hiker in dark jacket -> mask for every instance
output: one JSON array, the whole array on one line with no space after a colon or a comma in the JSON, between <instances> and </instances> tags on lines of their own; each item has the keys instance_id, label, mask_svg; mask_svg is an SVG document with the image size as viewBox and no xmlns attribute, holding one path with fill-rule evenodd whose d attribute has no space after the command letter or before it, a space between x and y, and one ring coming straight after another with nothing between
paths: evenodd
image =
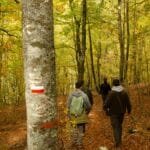
<instances>
[{"instance_id":1,"label":"hiker in dark jacket","mask_svg":"<svg viewBox=\"0 0 150 150\"><path fill-rule=\"evenodd\" d=\"M82 80L81 82L83 85L81 89L85 94L87 94L88 97L90 102L91 106L93 105L93 96L91 90L89 86L89 84L84 85L84 81Z\"/></svg>"},{"instance_id":2,"label":"hiker in dark jacket","mask_svg":"<svg viewBox=\"0 0 150 150\"><path fill-rule=\"evenodd\" d=\"M124 117L124 115L126 112L127 111L129 115L131 111L131 105L129 97L127 93L123 87L120 83L118 79L114 79L113 82L113 86L111 92L109 93L104 105L104 109L110 116L111 123L113 130L114 137L115 141L115 146L118 147L121 145L122 129L122 125Z\"/></svg>"},{"instance_id":3,"label":"hiker in dark jacket","mask_svg":"<svg viewBox=\"0 0 150 150\"><path fill-rule=\"evenodd\" d=\"M111 88L108 82L107 83L107 79L105 76L104 81L100 86L100 88L99 95L100 93L102 95L103 105L105 101L109 92L111 89Z\"/></svg>"}]
</instances>

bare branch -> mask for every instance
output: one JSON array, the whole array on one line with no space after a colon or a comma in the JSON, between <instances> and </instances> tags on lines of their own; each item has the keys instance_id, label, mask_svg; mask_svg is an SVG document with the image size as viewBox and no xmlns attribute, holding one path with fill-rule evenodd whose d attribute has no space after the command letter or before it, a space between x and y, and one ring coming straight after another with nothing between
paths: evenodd
<instances>
[{"instance_id":1,"label":"bare branch","mask_svg":"<svg viewBox=\"0 0 150 150\"><path fill-rule=\"evenodd\" d=\"M18 37L12 34L7 30L2 28L0 28L0 31L5 32L8 36L12 36L17 38Z\"/></svg>"}]
</instances>

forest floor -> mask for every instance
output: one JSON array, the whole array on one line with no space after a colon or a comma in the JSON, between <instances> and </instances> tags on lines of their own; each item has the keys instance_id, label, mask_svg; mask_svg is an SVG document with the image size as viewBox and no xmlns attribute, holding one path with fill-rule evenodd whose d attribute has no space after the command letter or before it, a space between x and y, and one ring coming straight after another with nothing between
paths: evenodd
<instances>
[{"instance_id":1,"label":"forest floor","mask_svg":"<svg viewBox=\"0 0 150 150\"><path fill-rule=\"evenodd\" d=\"M133 110L130 116L126 115L124 120L123 127L123 135L122 150L150 150L150 96L146 96L144 93L140 94L136 91L131 89L130 95L133 108ZM23 104L19 106L4 106L0 108L0 150L24 150L26 147L26 114L25 105ZM89 115L89 123L87 126L85 135L84 140L84 144L85 150L99 150L105 147L109 150L113 150L114 145L113 140L112 129L110 123L109 117L105 115L102 109L102 103L101 96L94 92L93 94L94 98L94 104L91 111ZM66 119L65 108L66 96L58 96L58 106L59 118L62 122L62 125L58 129L59 133L59 137L63 144L65 150L70 150L66 147L69 143L68 138L69 125L68 127Z\"/></svg>"}]
</instances>

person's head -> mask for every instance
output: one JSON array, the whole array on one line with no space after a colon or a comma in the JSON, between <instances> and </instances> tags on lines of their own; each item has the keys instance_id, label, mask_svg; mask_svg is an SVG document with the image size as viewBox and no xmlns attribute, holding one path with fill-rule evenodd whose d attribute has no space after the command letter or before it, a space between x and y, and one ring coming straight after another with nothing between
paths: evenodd
<instances>
[{"instance_id":1,"label":"person's head","mask_svg":"<svg viewBox=\"0 0 150 150\"><path fill-rule=\"evenodd\" d=\"M104 80L104 83L107 83L107 78L105 76L103 80Z\"/></svg>"},{"instance_id":2,"label":"person's head","mask_svg":"<svg viewBox=\"0 0 150 150\"><path fill-rule=\"evenodd\" d=\"M114 80L113 78L113 86L119 86L120 84L120 83L119 79L115 78Z\"/></svg>"},{"instance_id":3,"label":"person's head","mask_svg":"<svg viewBox=\"0 0 150 150\"><path fill-rule=\"evenodd\" d=\"M83 85L84 81L77 81L75 84L75 88L78 89L80 89Z\"/></svg>"}]
</instances>

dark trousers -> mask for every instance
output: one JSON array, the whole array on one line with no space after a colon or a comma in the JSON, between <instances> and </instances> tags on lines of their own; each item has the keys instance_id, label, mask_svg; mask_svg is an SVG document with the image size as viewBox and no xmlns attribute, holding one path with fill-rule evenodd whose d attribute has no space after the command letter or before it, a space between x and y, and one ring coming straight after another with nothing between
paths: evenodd
<instances>
[{"instance_id":1,"label":"dark trousers","mask_svg":"<svg viewBox=\"0 0 150 150\"><path fill-rule=\"evenodd\" d=\"M102 95L103 105L107 97L107 95L103 94Z\"/></svg>"},{"instance_id":2,"label":"dark trousers","mask_svg":"<svg viewBox=\"0 0 150 150\"><path fill-rule=\"evenodd\" d=\"M120 114L118 115L112 115L110 116L111 124L113 129L113 133L116 146L119 146L121 144L122 136L122 125L124 117L124 114Z\"/></svg>"},{"instance_id":3,"label":"dark trousers","mask_svg":"<svg viewBox=\"0 0 150 150\"><path fill-rule=\"evenodd\" d=\"M107 95L102 94L102 108L104 111L104 106L107 96Z\"/></svg>"},{"instance_id":4,"label":"dark trousers","mask_svg":"<svg viewBox=\"0 0 150 150\"><path fill-rule=\"evenodd\" d=\"M85 133L85 123L81 123L83 124L77 124L77 127L81 133Z\"/></svg>"}]
</instances>

